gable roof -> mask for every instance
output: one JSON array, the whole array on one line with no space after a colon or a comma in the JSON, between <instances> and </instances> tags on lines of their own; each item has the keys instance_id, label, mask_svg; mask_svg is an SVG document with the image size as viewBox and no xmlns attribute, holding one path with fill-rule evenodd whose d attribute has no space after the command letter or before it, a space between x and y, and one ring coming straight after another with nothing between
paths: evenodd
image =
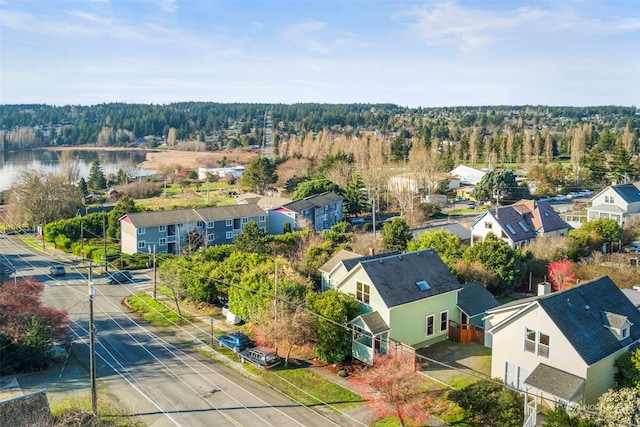
<instances>
[{"instance_id":1,"label":"gable roof","mask_svg":"<svg viewBox=\"0 0 640 427\"><path fill-rule=\"evenodd\" d=\"M462 287L455 277L433 249L426 249L418 251L364 260L360 261L358 265L367 275L380 296L387 307L394 307L452 291L456 291ZM416 283L421 281L425 281L428 285L428 289L420 290Z\"/></svg>"},{"instance_id":2,"label":"gable roof","mask_svg":"<svg viewBox=\"0 0 640 427\"><path fill-rule=\"evenodd\" d=\"M349 322L349 324L359 323L358 318L362 323L373 335L377 335L383 332L388 331L391 329L386 323L378 312L374 310L374 312L365 313L358 316Z\"/></svg>"},{"instance_id":3,"label":"gable roof","mask_svg":"<svg viewBox=\"0 0 640 427\"><path fill-rule=\"evenodd\" d=\"M627 203L640 202L640 180L639 182L612 185L599 193L594 197L596 197L609 189L613 190L616 193Z\"/></svg>"},{"instance_id":4,"label":"gable roof","mask_svg":"<svg viewBox=\"0 0 640 427\"><path fill-rule=\"evenodd\" d=\"M464 285L458 295L458 300L457 305L467 316L472 317L485 312L500 305L500 304L490 292L480 284L476 282Z\"/></svg>"},{"instance_id":5,"label":"gable roof","mask_svg":"<svg viewBox=\"0 0 640 427\"><path fill-rule=\"evenodd\" d=\"M569 289L529 299L530 303L525 306L514 315L493 327L490 331L495 331L503 327L520 314L538 306L545 312L588 366L599 361L634 342L640 340L640 312L608 276L603 276ZM631 325L629 337L620 342L603 321L602 312L614 313L618 316L625 316Z\"/></svg>"},{"instance_id":6,"label":"gable roof","mask_svg":"<svg viewBox=\"0 0 640 427\"><path fill-rule=\"evenodd\" d=\"M514 242L535 239L538 234L542 234L564 229L569 229L572 227L560 217L551 206L549 202L539 202L532 200L520 200L512 205L491 209L474 221L472 227L479 223L486 215L492 216L508 236Z\"/></svg>"},{"instance_id":7,"label":"gable roof","mask_svg":"<svg viewBox=\"0 0 640 427\"><path fill-rule=\"evenodd\" d=\"M356 253L346 250L341 250L335 255L321 266L318 271L329 273L338 265L342 262L347 259L357 258L361 258L362 256Z\"/></svg>"},{"instance_id":8,"label":"gable roof","mask_svg":"<svg viewBox=\"0 0 640 427\"><path fill-rule=\"evenodd\" d=\"M470 238L471 231L458 222L448 223L430 226L418 229L413 229L412 234L416 237L424 233L433 231L442 230L446 231L457 236L462 240L469 240Z\"/></svg>"},{"instance_id":9,"label":"gable roof","mask_svg":"<svg viewBox=\"0 0 640 427\"><path fill-rule=\"evenodd\" d=\"M120 220L128 219L136 228L149 227L171 224L180 224L201 221L211 221L222 220L245 217L252 217L266 215L265 211L255 204L245 204L243 205L224 206L187 209L180 209L164 211L137 212L124 215Z\"/></svg>"},{"instance_id":10,"label":"gable roof","mask_svg":"<svg viewBox=\"0 0 640 427\"><path fill-rule=\"evenodd\" d=\"M314 195L288 203L282 206L282 207L290 210L296 212L301 212L310 208L315 208L322 207L335 202L339 201L344 200L344 198L330 191L319 194Z\"/></svg>"}]
</instances>

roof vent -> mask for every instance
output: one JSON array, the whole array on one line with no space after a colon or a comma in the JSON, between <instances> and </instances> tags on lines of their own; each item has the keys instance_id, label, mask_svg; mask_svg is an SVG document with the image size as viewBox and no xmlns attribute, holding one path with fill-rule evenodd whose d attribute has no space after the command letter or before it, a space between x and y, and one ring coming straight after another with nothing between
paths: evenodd
<instances>
[{"instance_id":1,"label":"roof vent","mask_svg":"<svg viewBox=\"0 0 640 427\"><path fill-rule=\"evenodd\" d=\"M589 305L585 305L585 307L584 307L586 311L589 311L590 310L590 306Z\"/></svg>"}]
</instances>

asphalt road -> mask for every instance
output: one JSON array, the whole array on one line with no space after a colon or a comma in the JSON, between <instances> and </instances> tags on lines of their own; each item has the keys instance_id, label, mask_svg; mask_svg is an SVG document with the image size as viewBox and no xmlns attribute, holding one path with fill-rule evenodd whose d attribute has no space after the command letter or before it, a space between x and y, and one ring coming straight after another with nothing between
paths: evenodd
<instances>
[{"instance_id":1,"label":"asphalt road","mask_svg":"<svg viewBox=\"0 0 640 427\"><path fill-rule=\"evenodd\" d=\"M224 364L214 361L194 349L194 327L176 332L153 327L130 317L121 304L123 298L151 285L147 277L134 273L134 283L123 285L107 285L105 277L93 275L96 291L94 299L94 322L96 334L96 369L99 388L106 387L126 412L150 426L334 426L366 425L356 420L328 411L322 413L294 402L276 391L262 385ZM73 350L88 367L89 349L89 326L88 268L56 255L35 250L21 243L17 237L0 235L0 262L6 262L15 267L17 277L33 277L45 284L44 300L49 304L68 311L72 328ZM68 270L66 276L53 278L48 275L50 264L64 262ZM89 383L85 372L66 386L70 393L74 384L85 389ZM62 370L59 377L49 379L59 385L66 371ZM33 376L25 376L24 383L34 382Z\"/></svg>"}]
</instances>

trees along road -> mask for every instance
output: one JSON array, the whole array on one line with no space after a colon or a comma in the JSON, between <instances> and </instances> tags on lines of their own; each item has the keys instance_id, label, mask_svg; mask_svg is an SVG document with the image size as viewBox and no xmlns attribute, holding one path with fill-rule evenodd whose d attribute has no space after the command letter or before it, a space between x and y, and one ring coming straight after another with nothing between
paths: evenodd
<instances>
[{"instance_id":1,"label":"trees along road","mask_svg":"<svg viewBox=\"0 0 640 427\"><path fill-rule=\"evenodd\" d=\"M224 364L212 360L196 351L193 346L194 336L184 329L178 333L157 328L129 316L121 304L124 297L139 292L139 287L145 285L141 274L134 274L135 283L126 285L108 285L104 277L95 277L94 317L98 402L102 387L107 387L111 395L116 397L125 413L135 416L146 425L157 427L166 426L360 426L367 425L346 415L337 414L330 410L321 413L294 402L278 392L255 382ZM45 284L44 299L46 304L68 311L71 322L73 345L88 371L89 361L89 322L88 269L56 255L35 250L25 245L15 236L0 235L0 252L16 269L17 277L33 277ZM67 275L60 277L48 277L50 264L61 262L67 265ZM88 374L78 384L90 391L90 379ZM48 384L41 384L40 388L48 388Z\"/></svg>"}]
</instances>

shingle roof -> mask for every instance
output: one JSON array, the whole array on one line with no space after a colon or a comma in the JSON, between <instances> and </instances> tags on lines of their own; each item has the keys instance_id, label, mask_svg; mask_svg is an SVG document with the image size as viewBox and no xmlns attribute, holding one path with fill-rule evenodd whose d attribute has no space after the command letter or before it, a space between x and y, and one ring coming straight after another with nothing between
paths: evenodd
<instances>
[{"instance_id":1,"label":"shingle roof","mask_svg":"<svg viewBox=\"0 0 640 427\"><path fill-rule=\"evenodd\" d=\"M356 253L346 250L341 250L324 264L319 268L319 271L328 273L332 271L335 267L346 259L361 258L362 256Z\"/></svg>"},{"instance_id":2,"label":"shingle roof","mask_svg":"<svg viewBox=\"0 0 640 427\"><path fill-rule=\"evenodd\" d=\"M547 233L558 230L571 228L571 226L560 217L551 206L549 202L539 202L531 200L521 200L511 205L489 210L485 215L492 215L511 240L515 242L534 239L539 234ZM480 220L480 217L474 224Z\"/></svg>"},{"instance_id":3,"label":"shingle roof","mask_svg":"<svg viewBox=\"0 0 640 427\"><path fill-rule=\"evenodd\" d=\"M359 317L366 326L369 331L374 335L390 330L390 328L383 319L379 313L376 311L374 312L366 313L359 316L355 318L357 319ZM354 322L352 320L350 323Z\"/></svg>"},{"instance_id":4,"label":"shingle roof","mask_svg":"<svg viewBox=\"0 0 640 427\"><path fill-rule=\"evenodd\" d=\"M136 228L157 226L171 224L177 224L201 221L212 221L246 217L252 217L266 215L265 211L255 204L245 204L241 205L225 206L188 209L181 209L165 211L138 212L125 215Z\"/></svg>"},{"instance_id":5,"label":"shingle roof","mask_svg":"<svg viewBox=\"0 0 640 427\"><path fill-rule=\"evenodd\" d=\"M603 276L564 291L542 296L536 301L548 315L578 353L588 366L597 362L635 341L640 340L640 312L608 276ZM625 316L632 325L630 329L630 337L621 341L605 326L601 312L614 313L618 316Z\"/></svg>"},{"instance_id":6,"label":"shingle roof","mask_svg":"<svg viewBox=\"0 0 640 427\"><path fill-rule=\"evenodd\" d=\"M412 230L414 237L416 237L424 233L439 230L444 230L457 236L462 240L468 240L471 238L471 234L470 230L459 223L446 223L448 224L443 224L426 227Z\"/></svg>"},{"instance_id":7,"label":"shingle roof","mask_svg":"<svg viewBox=\"0 0 640 427\"><path fill-rule=\"evenodd\" d=\"M458 300L457 304L460 309L470 317L483 313L487 310L499 306L500 304L490 292L479 283L470 283L465 285L464 285L458 295Z\"/></svg>"},{"instance_id":8,"label":"shingle roof","mask_svg":"<svg viewBox=\"0 0 640 427\"><path fill-rule=\"evenodd\" d=\"M567 401L571 401L578 393L585 382L583 378L577 376L547 365L540 363L534 370L525 380L524 384L529 385L537 389L551 394Z\"/></svg>"},{"instance_id":9,"label":"shingle roof","mask_svg":"<svg viewBox=\"0 0 640 427\"><path fill-rule=\"evenodd\" d=\"M314 195L288 203L282 206L283 207L290 210L294 212L300 212L310 208L322 207L327 205L344 199L343 197L336 194L332 192L326 192L320 194Z\"/></svg>"},{"instance_id":10,"label":"shingle roof","mask_svg":"<svg viewBox=\"0 0 640 427\"><path fill-rule=\"evenodd\" d=\"M393 307L452 291L458 290L462 287L448 268L433 249L417 251L361 261L359 264L366 273L387 307ZM428 290L421 291L416 284L421 281L425 281L428 285Z\"/></svg>"}]
</instances>

